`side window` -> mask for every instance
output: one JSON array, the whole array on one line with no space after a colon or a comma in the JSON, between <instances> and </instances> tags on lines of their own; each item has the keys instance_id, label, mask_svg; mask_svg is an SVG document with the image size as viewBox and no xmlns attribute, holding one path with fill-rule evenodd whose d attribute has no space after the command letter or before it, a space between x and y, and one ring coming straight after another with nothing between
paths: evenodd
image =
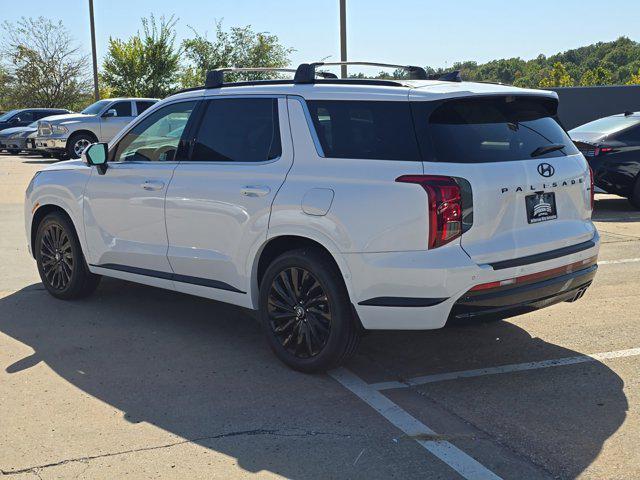
<instances>
[{"instance_id":1,"label":"side window","mask_svg":"<svg viewBox=\"0 0 640 480\"><path fill-rule=\"evenodd\" d=\"M34 116L34 112L30 111L24 111L19 113L16 117L18 117L19 118L21 122L31 122L35 119Z\"/></svg>"},{"instance_id":2,"label":"side window","mask_svg":"<svg viewBox=\"0 0 640 480\"><path fill-rule=\"evenodd\" d=\"M191 114L196 104L194 101L171 104L154 112L131 129L118 144L113 160L118 161L171 161L179 159L180 145L181 138Z\"/></svg>"},{"instance_id":3,"label":"side window","mask_svg":"<svg viewBox=\"0 0 640 480\"><path fill-rule=\"evenodd\" d=\"M146 110L152 106L156 102L142 101L136 101L137 114L140 115Z\"/></svg>"},{"instance_id":4,"label":"side window","mask_svg":"<svg viewBox=\"0 0 640 480\"><path fill-rule=\"evenodd\" d=\"M409 102L375 101L307 101L312 120L326 157L339 158L397 160L420 160L417 143L414 131Z\"/></svg>"},{"instance_id":5,"label":"side window","mask_svg":"<svg viewBox=\"0 0 640 480\"><path fill-rule=\"evenodd\" d=\"M132 107L130 101L123 101L121 102L117 102L112 105L108 107L108 111L112 109L116 111L118 117L132 117Z\"/></svg>"},{"instance_id":6,"label":"side window","mask_svg":"<svg viewBox=\"0 0 640 480\"><path fill-rule=\"evenodd\" d=\"M208 100L197 134L190 160L199 161L222 161L257 162L275 159L282 154L279 126L277 99L265 98L244 98L230 99Z\"/></svg>"}]
</instances>

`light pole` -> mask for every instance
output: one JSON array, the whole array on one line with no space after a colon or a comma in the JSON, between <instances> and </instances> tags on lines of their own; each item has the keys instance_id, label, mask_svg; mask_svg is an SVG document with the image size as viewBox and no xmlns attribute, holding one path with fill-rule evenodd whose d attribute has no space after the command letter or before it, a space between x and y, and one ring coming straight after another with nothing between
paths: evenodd
<instances>
[{"instance_id":1,"label":"light pole","mask_svg":"<svg viewBox=\"0 0 640 480\"><path fill-rule=\"evenodd\" d=\"M97 56L96 53L95 27L94 22L94 17L93 0L89 0L90 27L91 34L92 52L93 75L94 79L94 96L96 101L100 100L98 81Z\"/></svg>"},{"instance_id":2,"label":"light pole","mask_svg":"<svg viewBox=\"0 0 640 480\"><path fill-rule=\"evenodd\" d=\"M347 50L346 27L346 0L340 0L340 57L342 62L347 62ZM347 65L341 65L341 78L347 78Z\"/></svg>"}]
</instances>

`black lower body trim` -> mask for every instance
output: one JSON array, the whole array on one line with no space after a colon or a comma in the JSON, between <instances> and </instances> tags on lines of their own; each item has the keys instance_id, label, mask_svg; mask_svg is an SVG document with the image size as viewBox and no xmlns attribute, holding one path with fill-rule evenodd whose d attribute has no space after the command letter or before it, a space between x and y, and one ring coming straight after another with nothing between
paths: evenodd
<instances>
[{"instance_id":1,"label":"black lower body trim","mask_svg":"<svg viewBox=\"0 0 640 480\"><path fill-rule=\"evenodd\" d=\"M216 280L190 276L172 273L116 264L103 264L101 265L90 265L94 267L102 268L162 279L171 280L184 283L202 286L239 293L245 294L246 292L240 290L224 282Z\"/></svg>"},{"instance_id":2,"label":"black lower body trim","mask_svg":"<svg viewBox=\"0 0 640 480\"><path fill-rule=\"evenodd\" d=\"M422 298L400 297L377 297L375 298L369 299L358 303L358 305L367 306L394 307L430 307L444 302L448 298Z\"/></svg>"},{"instance_id":3,"label":"black lower body trim","mask_svg":"<svg viewBox=\"0 0 640 480\"><path fill-rule=\"evenodd\" d=\"M470 291L463 295L454 305L448 320L482 318L507 318L526 313L565 301L573 301L579 299L590 285L597 271L597 265L593 265L587 268L542 281L519 286L500 287L492 291Z\"/></svg>"},{"instance_id":4,"label":"black lower body trim","mask_svg":"<svg viewBox=\"0 0 640 480\"><path fill-rule=\"evenodd\" d=\"M498 270L522 266L549 260L580 252L592 248L596 245L594 241L590 240L582 243L542 253L499 262L489 263L489 264L494 270Z\"/></svg>"}]
</instances>

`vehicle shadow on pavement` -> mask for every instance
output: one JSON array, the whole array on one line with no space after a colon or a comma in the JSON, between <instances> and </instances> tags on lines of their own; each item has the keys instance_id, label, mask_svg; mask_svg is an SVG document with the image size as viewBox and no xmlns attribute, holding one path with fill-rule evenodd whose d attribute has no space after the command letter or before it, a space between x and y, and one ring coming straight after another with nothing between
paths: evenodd
<instances>
[{"instance_id":1,"label":"vehicle shadow on pavement","mask_svg":"<svg viewBox=\"0 0 640 480\"><path fill-rule=\"evenodd\" d=\"M640 211L633 207L626 198L606 195L606 197L596 197L592 219L597 222L615 223L620 222L640 222Z\"/></svg>"},{"instance_id":2,"label":"vehicle shadow on pavement","mask_svg":"<svg viewBox=\"0 0 640 480\"><path fill-rule=\"evenodd\" d=\"M360 403L345 404L345 391L326 375L303 375L283 367L269 351L256 322L247 311L224 304L106 278L94 296L83 301L66 302L53 299L40 284L31 285L0 300L0 331L34 349L34 354L0 367L13 376L42 362L74 386L121 411L130 423L146 422L215 451L237 458L239 466L251 472L266 470L291 478L327 478L355 476L384 477L397 473L401 479L416 473L388 458L385 464L358 465L353 472L351 462L361 449L354 440L372 435L371 421L385 421ZM469 393L447 382L434 394L434 399L455 412L462 396L477 409L462 414L479 416L478 425L489 412L488 401L496 401L491 410L498 409L497 425L513 419L518 430L553 433L565 442L557 455L560 471L572 477L588 466L626 417L627 403L621 379L605 365L594 361L589 365L603 391L594 397L593 376L577 372L563 382L551 381L547 388L553 390L550 397L536 396L543 387L537 382L528 391L527 382L515 381L506 375L495 377L489 390L476 382ZM391 380L406 376L580 355L576 352L530 337L526 331L505 321L489 325L447 328L437 332L371 334L365 338L360 352L349 367L369 382ZM397 447L389 439L369 438L370 443L381 452ZM534 438L531 457L547 454ZM46 413L56 422L56 410ZM64 441L82 444L83 438ZM354 404L370 415L363 417ZM491 419L484 428L491 433Z\"/></svg>"}]
</instances>

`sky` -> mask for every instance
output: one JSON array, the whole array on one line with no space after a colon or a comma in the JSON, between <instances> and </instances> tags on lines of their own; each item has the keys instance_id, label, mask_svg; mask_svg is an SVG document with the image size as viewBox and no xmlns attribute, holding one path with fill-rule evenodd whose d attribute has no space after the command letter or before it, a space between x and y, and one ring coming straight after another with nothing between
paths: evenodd
<instances>
[{"instance_id":1,"label":"sky","mask_svg":"<svg viewBox=\"0 0 640 480\"><path fill-rule=\"evenodd\" d=\"M347 0L348 59L442 67L451 66L455 61L474 60L482 62L497 58L518 57L529 59L542 54L548 55L600 41L611 41L623 35L640 42L640 0L537 0L533 1L511 0L454 1L440 0ZM250 25L256 30L277 35L283 45L297 50L290 56L292 65L327 58L334 61L339 60L338 0L94 0L98 57L105 55L109 37L127 38L140 29L140 18L150 14L170 16L175 15L179 20L177 31L179 40L191 36L191 28L213 35L216 20L222 20L226 27ZM90 54L88 0L32 0L17 3L13 0L0 0L0 20L17 21L21 16L32 17L42 16L62 21L85 51Z\"/></svg>"}]
</instances>

